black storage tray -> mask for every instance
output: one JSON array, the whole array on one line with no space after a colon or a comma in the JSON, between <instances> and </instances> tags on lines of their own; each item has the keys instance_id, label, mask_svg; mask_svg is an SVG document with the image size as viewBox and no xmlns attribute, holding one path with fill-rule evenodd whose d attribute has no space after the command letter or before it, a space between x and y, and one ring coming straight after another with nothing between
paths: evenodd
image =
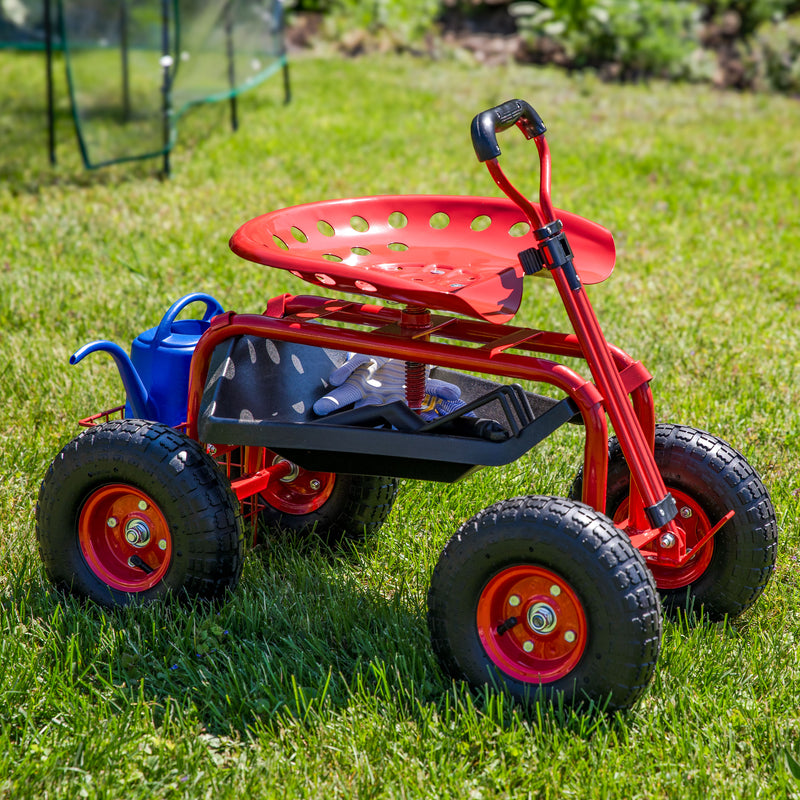
<instances>
[{"instance_id":1,"label":"black storage tray","mask_svg":"<svg viewBox=\"0 0 800 800\"><path fill-rule=\"evenodd\" d=\"M371 416L346 411L323 417L315 416L311 405L330 389L327 379L331 372L346 360L345 352L266 339L258 336L240 336L219 345L213 356L197 422L201 441L218 444L263 446L308 470L390 476L452 482L483 466L500 466L514 461L575 415L577 408L569 398L559 401L528 392L524 393L531 413L527 419L511 422L499 399L492 399L474 412L479 417L493 419L508 429L510 423L517 429L506 441L496 442L472 436L453 435L436 430L411 432L380 427L383 408L389 417L390 407L375 407ZM441 368L433 368L431 376L459 385L466 403L484 397L497 390L502 384ZM393 410L412 414L405 406Z\"/></svg>"}]
</instances>

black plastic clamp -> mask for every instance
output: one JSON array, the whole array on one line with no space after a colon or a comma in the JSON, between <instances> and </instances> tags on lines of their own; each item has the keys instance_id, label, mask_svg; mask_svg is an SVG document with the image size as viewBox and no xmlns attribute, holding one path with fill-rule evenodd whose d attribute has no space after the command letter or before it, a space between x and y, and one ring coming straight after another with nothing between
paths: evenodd
<instances>
[{"instance_id":1,"label":"black plastic clamp","mask_svg":"<svg viewBox=\"0 0 800 800\"><path fill-rule=\"evenodd\" d=\"M645 513L649 521L653 528L660 528L675 518L678 512L677 504L671 493L668 493L663 499L654 505L644 508Z\"/></svg>"},{"instance_id":2,"label":"black plastic clamp","mask_svg":"<svg viewBox=\"0 0 800 800\"><path fill-rule=\"evenodd\" d=\"M525 273L529 275L535 274L544 268L552 270L571 264L574 257L571 247L563 230L563 226L560 220L555 221L535 231L534 235L540 243L538 247L533 247L519 253L518 257Z\"/></svg>"}]
</instances>

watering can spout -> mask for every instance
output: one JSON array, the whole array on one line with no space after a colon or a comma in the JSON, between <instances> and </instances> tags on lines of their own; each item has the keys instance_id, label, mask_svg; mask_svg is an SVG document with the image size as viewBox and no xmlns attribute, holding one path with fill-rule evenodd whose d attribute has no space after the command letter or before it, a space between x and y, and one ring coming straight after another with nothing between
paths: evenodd
<instances>
[{"instance_id":1,"label":"watering can spout","mask_svg":"<svg viewBox=\"0 0 800 800\"><path fill-rule=\"evenodd\" d=\"M70 358L70 364L74 365L78 363L86 356L91 353L99 350L107 352L114 360L119 372L127 396L127 400L135 418L146 419L157 419L158 416L151 400L148 396L146 389L129 356L120 346L112 342L99 340L83 345Z\"/></svg>"}]
</instances>

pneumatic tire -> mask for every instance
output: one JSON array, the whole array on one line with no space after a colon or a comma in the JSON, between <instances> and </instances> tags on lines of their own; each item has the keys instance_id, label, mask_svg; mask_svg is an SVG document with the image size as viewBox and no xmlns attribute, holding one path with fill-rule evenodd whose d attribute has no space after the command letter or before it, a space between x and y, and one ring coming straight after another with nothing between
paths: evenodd
<instances>
[{"instance_id":1,"label":"pneumatic tire","mask_svg":"<svg viewBox=\"0 0 800 800\"><path fill-rule=\"evenodd\" d=\"M243 561L243 532L238 502L214 461L197 442L163 424L134 419L113 420L86 430L63 448L53 462L41 484L36 511L36 535L47 578L58 587L108 607L150 602L171 594L210 599L219 597L238 583Z\"/></svg>"},{"instance_id":2,"label":"pneumatic tire","mask_svg":"<svg viewBox=\"0 0 800 800\"><path fill-rule=\"evenodd\" d=\"M682 568L652 567L665 611L672 614L681 608L714 621L737 617L754 604L763 592L774 569L777 555L778 528L775 511L767 490L756 472L743 456L722 440L708 433L689 427L670 424L658 424L655 437L655 460L666 486L677 502L679 513L676 520L686 532L689 549L731 509L736 513ZM613 437L609 443L609 462L606 514L618 523L627 517L630 474L618 440ZM583 482L579 473L570 495L579 498Z\"/></svg>"},{"instance_id":3,"label":"pneumatic tire","mask_svg":"<svg viewBox=\"0 0 800 800\"><path fill-rule=\"evenodd\" d=\"M499 502L467 521L448 542L434 571L428 596L428 623L434 651L446 675L476 687L495 683L523 704L546 703L578 708L624 709L633 705L651 681L660 649L662 616L652 575L627 537L604 516L583 504L555 497L527 496Z\"/></svg>"}]
</instances>

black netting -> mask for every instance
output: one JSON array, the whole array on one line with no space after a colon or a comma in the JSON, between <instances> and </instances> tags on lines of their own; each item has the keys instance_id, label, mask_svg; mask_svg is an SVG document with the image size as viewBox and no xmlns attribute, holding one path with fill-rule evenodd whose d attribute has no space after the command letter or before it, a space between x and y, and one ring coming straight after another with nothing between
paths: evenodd
<instances>
[{"instance_id":1,"label":"black netting","mask_svg":"<svg viewBox=\"0 0 800 800\"><path fill-rule=\"evenodd\" d=\"M163 0L49 0L51 42L54 49L63 51L73 112L84 161L89 167L164 154L174 145L179 116L195 104L233 98L280 69L286 69L281 0ZM45 49L47 38L47 0L0 0L0 47L23 49Z\"/></svg>"}]
</instances>

